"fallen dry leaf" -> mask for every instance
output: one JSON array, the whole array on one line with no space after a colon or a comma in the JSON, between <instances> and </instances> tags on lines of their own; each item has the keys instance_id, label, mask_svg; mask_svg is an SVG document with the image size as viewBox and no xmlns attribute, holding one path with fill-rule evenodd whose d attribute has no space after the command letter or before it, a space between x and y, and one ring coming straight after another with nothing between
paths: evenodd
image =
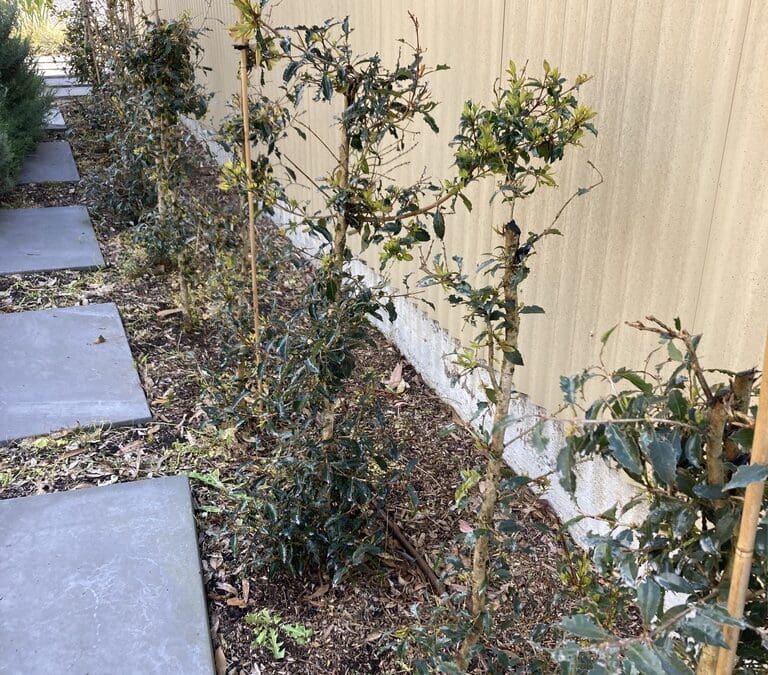
<instances>
[{"instance_id":1,"label":"fallen dry leaf","mask_svg":"<svg viewBox=\"0 0 768 675\"><path fill-rule=\"evenodd\" d=\"M159 310L156 314L157 318L164 319L177 314L183 313L183 308L173 308L171 309Z\"/></svg>"},{"instance_id":2,"label":"fallen dry leaf","mask_svg":"<svg viewBox=\"0 0 768 675\"><path fill-rule=\"evenodd\" d=\"M216 648L214 656L215 662L216 671L217 675L226 675L227 669L227 661L222 648L220 646Z\"/></svg>"},{"instance_id":3,"label":"fallen dry leaf","mask_svg":"<svg viewBox=\"0 0 768 675\"><path fill-rule=\"evenodd\" d=\"M381 380L387 390L393 393L400 394L404 392L409 386L405 379L403 377L403 370L404 362L399 361L392 371L388 380Z\"/></svg>"}]
</instances>

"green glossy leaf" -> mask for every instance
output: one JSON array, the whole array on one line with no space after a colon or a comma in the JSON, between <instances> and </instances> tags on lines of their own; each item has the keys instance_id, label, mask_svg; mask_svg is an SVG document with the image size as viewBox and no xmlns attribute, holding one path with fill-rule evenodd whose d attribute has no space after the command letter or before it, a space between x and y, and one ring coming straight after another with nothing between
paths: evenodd
<instances>
[{"instance_id":1,"label":"green glossy leaf","mask_svg":"<svg viewBox=\"0 0 768 675\"><path fill-rule=\"evenodd\" d=\"M634 554L624 555L619 566L619 570L622 581L629 586L634 586L638 573L638 565L637 560Z\"/></svg>"},{"instance_id":2,"label":"green glossy leaf","mask_svg":"<svg viewBox=\"0 0 768 675\"><path fill-rule=\"evenodd\" d=\"M571 634L588 639L597 640L604 640L610 637L610 634L599 626L592 617L584 614L574 614L562 619L559 624L562 629Z\"/></svg>"},{"instance_id":3,"label":"green glossy leaf","mask_svg":"<svg viewBox=\"0 0 768 675\"><path fill-rule=\"evenodd\" d=\"M561 485L569 494L573 494L575 490L575 484L574 461L571 449L567 444L558 452L557 463L557 468L559 475L559 480Z\"/></svg>"},{"instance_id":4,"label":"green glossy leaf","mask_svg":"<svg viewBox=\"0 0 768 675\"><path fill-rule=\"evenodd\" d=\"M655 433L651 435L642 434L641 438L641 442L656 475L661 482L667 485L674 485L676 480L677 458L677 451L667 435Z\"/></svg>"},{"instance_id":5,"label":"green glossy leaf","mask_svg":"<svg viewBox=\"0 0 768 675\"><path fill-rule=\"evenodd\" d=\"M671 518L673 535L678 539L685 538L688 534L696 521L697 515L694 510L686 506L680 506L674 513Z\"/></svg>"},{"instance_id":6,"label":"green glossy leaf","mask_svg":"<svg viewBox=\"0 0 768 675\"><path fill-rule=\"evenodd\" d=\"M600 339L602 345L605 346L612 334L616 329L618 326L618 324L616 324L602 335Z\"/></svg>"},{"instance_id":7,"label":"green glossy leaf","mask_svg":"<svg viewBox=\"0 0 768 675\"><path fill-rule=\"evenodd\" d=\"M566 402L573 404L576 400L576 396L578 389L578 382L577 377L560 376L560 388L564 395Z\"/></svg>"},{"instance_id":8,"label":"green glossy leaf","mask_svg":"<svg viewBox=\"0 0 768 675\"><path fill-rule=\"evenodd\" d=\"M750 484L758 482L765 481L768 476L768 465L758 464L739 466L737 470L733 475L730 480L723 488L723 490L731 490L745 487Z\"/></svg>"},{"instance_id":9,"label":"green glossy leaf","mask_svg":"<svg viewBox=\"0 0 768 675\"><path fill-rule=\"evenodd\" d=\"M730 434L729 438L744 449L747 450L751 449L754 437L754 428L742 428Z\"/></svg>"},{"instance_id":10,"label":"green glossy leaf","mask_svg":"<svg viewBox=\"0 0 768 675\"><path fill-rule=\"evenodd\" d=\"M674 361L681 362L684 360L683 356L679 349L677 348L672 340L667 342L667 347L669 358Z\"/></svg>"},{"instance_id":11,"label":"green glossy leaf","mask_svg":"<svg viewBox=\"0 0 768 675\"><path fill-rule=\"evenodd\" d=\"M331 100L333 93L333 89L331 81L327 73L324 73L321 80L321 86L323 97L327 101Z\"/></svg>"},{"instance_id":12,"label":"green glossy leaf","mask_svg":"<svg viewBox=\"0 0 768 675\"><path fill-rule=\"evenodd\" d=\"M636 372L620 369L614 373L613 379L617 382L620 379L625 379L645 394L650 394L653 390L653 386L647 382Z\"/></svg>"},{"instance_id":13,"label":"green glossy leaf","mask_svg":"<svg viewBox=\"0 0 768 675\"><path fill-rule=\"evenodd\" d=\"M693 433L687 440L685 443L684 450L685 456L688 461L693 467L698 468L702 467L702 443L701 436L697 433Z\"/></svg>"},{"instance_id":14,"label":"green glossy leaf","mask_svg":"<svg viewBox=\"0 0 768 675\"><path fill-rule=\"evenodd\" d=\"M686 421L689 407L687 400L680 389L673 389L668 393L667 405L676 420Z\"/></svg>"},{"instance_id":15,"label":"green glossy leaf","mask_svg":"<svg viewBox=\"0 0 768 675\"><path fill-rule=\"evenodd\" d=\"M526 305L520 310L520 314L545 314L545 310L541 307L537 305Z\"/></svg>"},{"instance_id":16,"label":"green glossy leaf","mask_svg":"<svg viewBox=\"0 0 768 675\"><path fill-rule=\"evenodd\" d=\"M696 587L688 581L679 575L671 572L668 572L657 575L656 580L662 588L676 592L689 594L695 592Z\"/></svg>"},{"instance_id":17,"label":"green glossy leaf","mask_svg":"<svg viewBox=\"0 0 768 675\"><path fill-rule=\"evenodd\" d=\"M652 619L657 617L660 609L663 595L661 588L652 578L648 577L638 584L637 589L637 601L645 625L650 626Z\"/></svg>"},{"instance_id":18,"label":"green glossy leaf","mask_svg":"<svg viewBox=\"0 0 768 675\"><path fill-rule=\"evenodd\" d=\"M438 239L443 240L445 233L445 223L444 218L442 213L438 210L433 214L432 219L433 227L435 234Z\"/></svg>"},{"instance_id":19,"label":"green glossy leaf","mask_svg":"<svg viewBox=\"0 0 768 675\"><path fill-rule=\"evenodd\" d=\"M291 61L285 69L283 73L283 81L287 83L294 75L298 69L300 64L298 61Z\"/></svg>"},{"instance_id":20,"label":"green glossy leaf","mask_svg":"<svg viewBox=\"0 0 768 675\"><path fill-rule=\"evenodd\" d=\"M332 579L332 586L337 586L348 571L348 566L340 566L336 571Z\"/></svg>"},{"instance_id":21,"label":"green glossy leaf","mask_svg":"<svg viewBox=\"0 0 768 675\"><path fill-rule=\"evenodd\" d=\"M651 647L647 644L639 642L634 642L625 652L625 658L636 670L640 675L666 675L661 661Z\"/></svg>"},{"instance_id":22,"label":"green glossy leaf","mask_svg":"<svg viewBox=\"0 0 768 675\"><path fill-rule=\"evenodd\" d=\"M725 640L720 626L713 621L708 617L701 614L695 614L688 617L684 622L680 624L680 631L688 635L698 642L721 647L727 648L728 644Z\"/></svg>"},{"instance_id":23,"label":"green glossy leaf","mask_svg":"<svg viewBox=\"0 0 768 675\"><path fill-rule=\"evenodd\" d=\"M703 499L712 500L722 499L724 495L721 486L715 485L704 485L700 484L693 487L693 493L697 496Z\"/></svg>"},{"instance_id":24,"label":"green glossy leaf","mask_svg":"<svg viewBox=\"0 0 768 675\"><path fill-rule=\"evenodd\" d=\"M618 425L613 425L609 424L606 428L605 433L609 446L612 455L617 462L630 473L636 475L641 475L643 471L643 466L639 451L634 442L624 434Z\"/></svg>"},{"instance_id":25,"label":"green glossy leaf","mask_svg":"<svg viewBox=\"0 0 768 675\"><path fill-rule=\"evenodd\" d=\"M654 651L661 662L666 675L693 675L694 671L690 668L676 655L670 651L666 651L663 647L658 646L654 646Z\"/></svg>"}]
</instances>

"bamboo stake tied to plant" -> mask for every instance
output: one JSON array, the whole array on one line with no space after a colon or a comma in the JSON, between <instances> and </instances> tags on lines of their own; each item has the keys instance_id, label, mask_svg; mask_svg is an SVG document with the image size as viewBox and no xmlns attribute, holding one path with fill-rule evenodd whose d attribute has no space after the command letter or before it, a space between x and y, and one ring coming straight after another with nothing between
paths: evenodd
<instances>
[{"instance_id":1,"label":"bamboo stake tied to plant","mask_svg":"<svg viewBox=\"0 0 768 675\"><path fill-rule=\"evenodd\" d=\"M742 619L751 573L752 561L762 505L765 484L765 480L751 483L745 489L744 504L735 553L733 570L728 599L728 611L733 618ZM768 337L766 337L760 394L751 455L751 466L768 465L768 383L765 376L768 371ZM717 663L716 675L730 675L733 671L735 664L740 631L737 626L728 625L723 628L724 638L729 645L728 649L721 649Z\"/></svg>"},{"instance_id":2,"label":"bamboo stake tied to plant","mask_svg":"<svg viewBox=\"0 0 768 675\"><path fill-rule=\"evenodd\" d=\"M259 314L260 310L256 256L255 217L255 208L253 190L253 172L251 155L248 56L250 46L248 37L244 37L240 45L235 46L240 52L240 100L243 125L243 150L242 155L245 168L247 186L248 232L252 295L253 331L253 338L256 352L258 355L261 333L261 327ZM258 47L253 51L257 68L260 56ZM241 14L243 22L246 15Z\"/></svg>"}]
</instances>

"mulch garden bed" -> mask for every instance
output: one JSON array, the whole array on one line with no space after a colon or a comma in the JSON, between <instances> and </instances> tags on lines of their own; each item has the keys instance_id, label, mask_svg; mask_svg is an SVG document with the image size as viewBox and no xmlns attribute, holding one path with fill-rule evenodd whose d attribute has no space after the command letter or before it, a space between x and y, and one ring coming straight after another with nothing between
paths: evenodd
<instances>
[{"instance_id":1,"label":"mulch garden bed","mask_svg":"<svg viewBox=\"0 0 768 675\"><path fill-rule=\"evenodd\" d=\"M185 329L179 314L165 311L177 306L178 290L176 278L153 269L140 274L128 263L133 251L127 231L111 222L108 211L90 197L82 183L77 185L20 187L0 200L3 207L86 205L90 210L107 267L90 273L65 271L25 276L0 277L0 312L13 312L112 301L119 307L139 373L154 415L154 422L140 427L75 431L13 443L0 451L0 499L180 473L216 476L226 484L239 485L253 460L253 449L229 429L213 426L207 413L206 390L220 367L223 346L205 330L204 321ZM327 578L271 579L253 571L248 559L249 527L225 495L194 478L192 485L217 667L220 674L406 672L386 648L395 630L412 622L411 605L429 606L435 602L428 584L396 540L369 566L346 577L340 587L332 587ZM458 551L459 515L452 506L460 470L480 463L471 435L459 426L448 434L439 433L455 416L406 362L402 375L410 387L398 394L381 385L380 397L391 431L404 449L404 460L418 460L411 482L419 494L419 507L415 511L404 491L396 491L389 505L400 526L432 565ZM574 604L558 577L562 543L557 536L557 521L548 506L529 492L521 491L515 510L521 524L511 570L518 609L515 632L525 636L536 624L554 622ZM252 645L255 630L244 622L245 615L266 607L287 622L301 624L313 631L306 646L285 639L285 657L277 661L269 651ZM93 141L79 100L62 106L71 131L67 133L82 177L98 176L107 160ZM359 355L360 363L386 382L395 367L404 360L397 348L377 336L377 347ZM203 159L202 149L194 181L201 191L217 192L217 168ZM293 279L280 279L289 291L300 282L301 270L296 270ZM273 238L279 235L269 222L261 222L262 234Z\"/></svg>"}]
</instances>

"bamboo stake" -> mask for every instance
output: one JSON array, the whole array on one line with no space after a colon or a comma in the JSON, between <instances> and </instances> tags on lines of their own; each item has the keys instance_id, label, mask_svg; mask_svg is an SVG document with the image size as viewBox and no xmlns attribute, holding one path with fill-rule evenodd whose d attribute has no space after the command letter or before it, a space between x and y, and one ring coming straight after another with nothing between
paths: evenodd
<instances>
[{"instance_id":1,"label":"bamboo stake","mask_svg":"<svg viewBox=\"0 0 768 675\"><path fill-rule=\"evenodd\" d=\"M734 558L733 574L730 586L728 600L728 611L733 618L742 618L749 584L754 547L764 493L765 481L748 484L745 490L744 504ZM768 464L768 376L768 338L766 338L760 395L751 455L751 465ZM716 675L730 675L733 671L735 664L740 631L738 627L728 625L723 627L723 633L729 648L720 650L716 671Z\"/></svg>"},{"instance_id":2,"label":"bamboo stake","mask_svg":"<svg viewBox=\"0 0 768 675\"><path fill-rule=\"evenodd\" d=\"M97 56L96 58L96 48L91 33L91 19L90 8L87 0L81 0L81 12L83 16L84 36L84 43L86 55L90 47L93 64L93 76L95 86L101 86Z\"/></svg>"},{"instance_id":3,"label":"bamboo stake","mask_svg":"<svg viewBox=\"0 0 768 675\"><path fill-rule=\"evenodd\" d=\"M245 164L247 184L248 221L248 234L250 254L251 283L252 289L253 337L256 353L258 359L261 331L261 327L259 314L260 310L256 256L255 217L255 206L252 186L253 176L251 158L250 123L248 69L247 71L249 44L248 39L244 39L240 48L240 79L241 89L240 94L243 123L243 159ZM254 53L256 67L259 68L259 52L257 47Z\"/></svg>"}]
</instances>

